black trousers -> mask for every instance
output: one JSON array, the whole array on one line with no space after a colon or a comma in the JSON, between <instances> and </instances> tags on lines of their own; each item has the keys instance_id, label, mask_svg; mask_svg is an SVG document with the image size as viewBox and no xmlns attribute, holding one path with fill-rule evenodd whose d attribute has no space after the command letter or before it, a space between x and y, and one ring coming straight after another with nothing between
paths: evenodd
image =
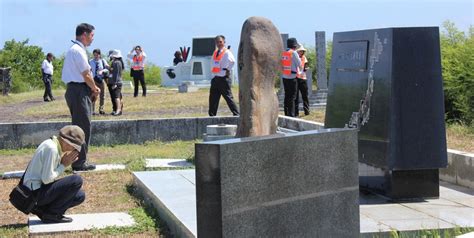
<instances>
[{"instance_id":1,"label":"black trousers","mask_svg":"<svg viewBox=\"0 0 474 238\"><path fill-rule=\"evenodd\" d=\"M85 142L82 146L81 151L79 155L79 159L72 164L73 169L74 168L80 167L85 163L87 159L88 146L89 144L91 133L91 116L92 104L90 96L91 92L90 88L84 83L68 83L66 92L65 97L72 119L72 124L80 127L84 131L85 135Z\"/></svg>"},{"instance_id":2,"label":"black trousers","mask_svg":"<svg viewBox=\"0 0 474 238\"><path fill-rule=\"evenodd\" d=\"M231 79L228 77L221 77L215 76L211 81L211 85L209 97L209 110L208 112L209 116L216 116L219 104L220 98L222 95L225 100L230 110L234 116L239 115L239 111L233 99L233 95L231 89Z\"/></svg>"},{"instance_id":3,"label":"black trousers","mask_svg":"<svg viewBox=\"0 0 474 238\"><path fill-rule=\"evenodd\" d=\"M144 70L133 70L132 68L132 74L134 82L134 97L137 97L138 95L138 88L140 82L142 89L142 96L146 96L146 86L145 81Z\"/></svg>"},{"instance_id":4,"label":"black trousers","mask_svg":"<svg viewBox=\"0 0 474 238\"><path fill-rule=\"evenodd\" d=\"M43 185L37 190L34 192L38 200L35 209L40 210L43 214L62 215L65 213L67 209L78 205L82 203L85 199L85 193L81 189L83 182L82 178L78 175L72 175L60 179L53 182L49 184Z\"/></svg>"},{"instance_id":5,"label":"black trousers","mask_svg":"<svg viewBox=\"0 0 474 238\"><path fill-rule=\"evenodd\" d=\"M118 106L116 102L117 97L118 98L122 99L122 95L121 91L122 87L122 84L117 84L117 88L116 86L113 90L113 84L107 84L110 95L111 100L114 113L116 110L117 112Z\"/></svg>"},{"instance_id":6,"label":"black trousers","mask_svg":"<svg viewBox=\"0 0 474 238\"><path fill-rule=\"evenodd\" d=\"M297 90L297 82L296 78L290 79L283 78L284 90L285 94L284 101L284 110L285 116L295 117L295 103Z\"/></svg>"},{"instance_id":7,"label":"black trousers","mask_svg":"<svg viewBox=\"0 0 474 238\"><path fill-rule=\"evenodd\" d=\"M300 78L296 78L297 82L297 89L295 103L295 116L299 116L299 94L301 91L301 96L303 103L303 108L305 115L309 115L310 112L309 107L308 90L307 81Z\"/></svg>"},{"instance_id":8,"label":"black trousers","mask_svg":"<svg viewBox=\"0 0 474 238\"><path fill-rule=\"evenodd\" d=\"M99 81L94 80L96 86L101 90L99 96L99 110L103 108L105 100L105 82L103 80L99 82ZM94 113L95 109L95 103L96 102L92 103L92 110Z\"/></svg>"},{"instance_id":9,"label":"black trousers","mask_svg":"<svg viewBox=\"0 0 474 238\"><path fill-rule=\"evenodd\" d=\"M52 94L52 90L51 86L52 82L52 75L47 74L43 73L42 75L42 79L45 86L45 91L43 97L44 100L47 100L49 98L51 100L55 99L54 98Z\"/></svg>"}]
</instances>

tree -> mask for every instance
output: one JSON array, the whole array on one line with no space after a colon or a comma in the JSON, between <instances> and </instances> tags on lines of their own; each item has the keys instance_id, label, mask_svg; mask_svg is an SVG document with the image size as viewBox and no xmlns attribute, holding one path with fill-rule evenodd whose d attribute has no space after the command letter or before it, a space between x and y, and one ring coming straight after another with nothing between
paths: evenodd
<instances>
[{"instance_id":1,"label":"tree","mask_svg":"<svg viewBox=\"0 0 474 238\"><path fill-rule=\"evenodd\" d=\"M42 86L41 75L41 64L45 57L41 47L28 45L29 40L19 41L18 42L13 39L9 41L6 41L4 46L0 53L0 66L5 67L12 67L12 92L17 92L28 91Z\"/></svg>"},{"instance_id":2,"label":"tree","mask_svg":"<svg viewBox=\"0 0 474 238\"><path fill-rule=\"evenodd\" d=\"M446 120L449 122L458 122L470 125L474 122L474 34L474 28L471 26L467 35L463 32L458 30L452 22L446 20L443 24L444 31L441 34L440 40L441 48L442 71L444 88Z\"/></svg>"}]
</instances>

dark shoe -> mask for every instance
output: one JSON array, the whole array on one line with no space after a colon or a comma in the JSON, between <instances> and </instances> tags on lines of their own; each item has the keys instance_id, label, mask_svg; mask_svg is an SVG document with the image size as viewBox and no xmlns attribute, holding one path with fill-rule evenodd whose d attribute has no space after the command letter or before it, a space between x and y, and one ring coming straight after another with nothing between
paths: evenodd
<instances>
[{"instance_id":1,"label":"dark shoe","mask_svg":"<svg viewBox=\"0 0 474 238\"><path fill-rule=\"evenodd\" d=\"M73 219L68 217L66 217L63 215L45 214L44 213L41 219L42 222L47 224L56 223L69 223L73 221Z\"/></svg>"},{"instance_id":2,"label":"dark shoe","mask_svg":"<svg viewBox=\"0 0 474 238\"><path fill-rule=\"evenodd\" d=\"M44 212L40 209L36 207L30 212L33 214L37 216L41 219L42 219L43 213Z\"/></svg>"},{"instance_id":3,"label":"dark shoe","mask_svg":"<svg viewBox=\"0 0 474 238\"><path fill-rule=\"evenodd\" d=\"M53 97L49 100L53 101L57 100Z\"/></svg>"},{"instance_id":4,"label":"dark shoe","mask_svg":"<svg viewBox=\"0 0 474 238\"><path fill-rule=\"evenodd\" d=\"M81 166L79 167L73 167L72 169L75 171L84 171L95 170L96 168L97 167L93 164L85 163Z\"/></svg>"},{"instance_id":5,"label":"dark shoe","mask_svg":"<svg viewBox=\"0 0 474 238\"><path fill-rule=\"evenodd\" d=\"M93 112L92 115L97 116L95 115L99 115L95 112Z\"/></svg>"},{"instance_id":6,"label":"dark shoe","mask_svg":"<svg viewBox=\"0 0 474 238\"><path fill-rule=\"evenodd\" d=\"M48 98L44 98L44 102L49 102L50 100Z\"/></svg>"},{"instance_id":7,"label":"dark shoe","mask_svg":"<svg viewBox=\"0 0 474 238\"><path fill-rule=\"evenodd\" d=\"M305 112L305 114L306 116L311 114L310 113L309 111L307 112Z\"/></svg>"},{"instance_id":8,"label":"dark shoe","mask_svg":"<svg viewBox=\"0 0 474 238\"><path fill-rule=\"evenodd\" d=\"M105 111L101 110L100 109L99 114L104 115L106 114Z\"/></svg>"}]
</instances>

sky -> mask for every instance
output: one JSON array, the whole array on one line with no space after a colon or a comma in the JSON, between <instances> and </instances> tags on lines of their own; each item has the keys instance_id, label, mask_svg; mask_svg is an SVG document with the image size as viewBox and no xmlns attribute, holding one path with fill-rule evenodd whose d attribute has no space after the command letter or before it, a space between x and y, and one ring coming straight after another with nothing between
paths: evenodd
<instances>
[{"instance_id":1,"label":"sky","mask_svg":"<svg viewBox=\"0 0 474 238\"><path fill-rule=\"evenodd\" d=\"M296 37L306 48L315 46L314 31L325 31L327 40L331 40L334 32L391 27L440 26L447 20L453 21L459 29L467 32L470 25L474 25L474 0L303 0L299 1L289 0L147 0L0 0L0 42L2 49L5 41L13 39L21 41L29 38L29 43L42 47L45 53L51 52L57 56L66 52L75 36L75 28L79 23L86 22L95 26L95 38L88 51L99 47L104 53L111 49L120 49L124 55L136 45L141 45L148 56L149 61L160 66L172 66L173 54L181 46L191 47L192 37L223 35L235 53L238 47L243 21L252 16L260 16L270 19L281 33L287 33L292 37Z\"/></svg>"}]
</instances>

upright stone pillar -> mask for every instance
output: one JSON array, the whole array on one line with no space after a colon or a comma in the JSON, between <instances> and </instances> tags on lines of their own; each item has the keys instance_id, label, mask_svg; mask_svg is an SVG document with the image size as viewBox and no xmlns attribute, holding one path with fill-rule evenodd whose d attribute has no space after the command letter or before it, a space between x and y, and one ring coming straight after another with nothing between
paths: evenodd
<instances>
[{"instance_id":1,"label":"upright stone pillar","mask_svg":"<svg viewBox=\"0 0 474 238\"><path fill-rule=\"evenodd\" d=\"M315 61L317 62L315 66L316 67L317 79L317 83L318 91L321 90L327 91L328 87L327 79L326 62L326 49L325 32L323 31L316 31L315 34L316 56L317 60Z\"/></svg>"},{"instance_id":2,"label":"upright stone pillar","mask_svg":"<svg viewBox=\"0 0 474 238\"><path fill-rule=\"evenodd\" d=\"M238 53L240 119L237 131L237 137L244 137L276 134L278 114L278 102L274 87L275 78L277 78L280 67L280 58L282 46L281 37L278 30L269 19L261 17L250 17L244 23L242 29Z\"/></svg>"}]
</instances>

